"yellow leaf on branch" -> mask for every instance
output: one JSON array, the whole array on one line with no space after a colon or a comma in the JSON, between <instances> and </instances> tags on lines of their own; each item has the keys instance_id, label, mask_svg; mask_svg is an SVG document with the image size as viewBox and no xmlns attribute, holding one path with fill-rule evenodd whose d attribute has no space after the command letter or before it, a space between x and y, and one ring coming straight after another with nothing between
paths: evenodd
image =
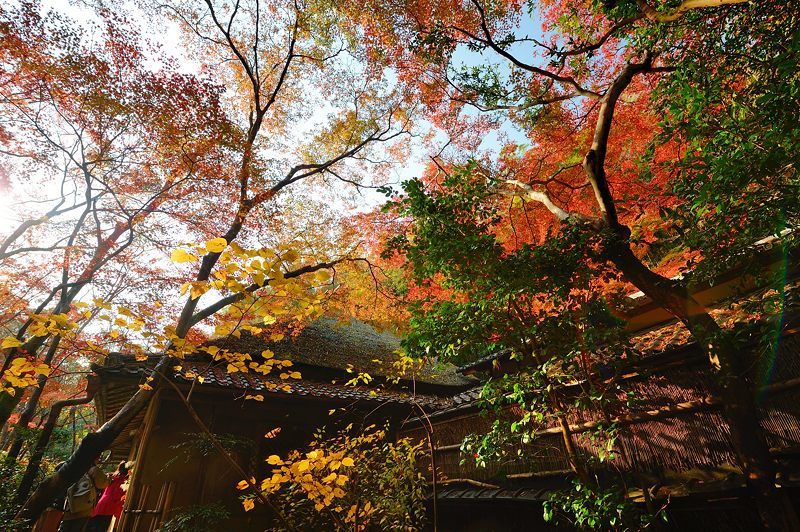
<instances>
[{"instance_id":1,"label":"yellow leaf on branch","mask_svg":"<svg viewBox=\"0 0 800 532\"><path fill-rule=\"evenodd\" d=\"M227 247L228 243L225 239L220 237L209 240L205 242L205 247L208 252L215 253L220 253Z\"/></svg>"},{"instance_id":2,"label":"yellow leaf on branch","mask_svg":"<svg viewBox=\"0 0 800 532\"><path fill-rule=\"evenodd\" d=\"M2 348L10 348L19 347L23 345L20 340L12 336L8 336L3 339L2 344Z\"/></svg>"},{"instance_id":3,"label":"yellow leaf on branch","mask_svg":"<svg viewBox=\"0 0 800 532\"><path fill-rule=\"evenodd\" d=\"M194 262L198 260L197 256L183 249L178 248L173 251L171 255L171 260L176 263L181 263Z\"/></svg>"}]
</instances>

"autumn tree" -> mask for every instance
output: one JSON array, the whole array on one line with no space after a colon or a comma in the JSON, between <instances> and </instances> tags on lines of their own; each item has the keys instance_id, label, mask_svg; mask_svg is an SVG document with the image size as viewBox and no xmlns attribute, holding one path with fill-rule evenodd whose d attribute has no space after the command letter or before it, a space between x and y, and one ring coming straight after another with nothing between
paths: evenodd
<instances>
[{"instance_id":1,"label":"autumn tree","mask_svg":"<svg viewBox=\"0 0 800 532\"><path fill-rule=\"evenodd\" d=\"M139 282L137 275L155 270L139 259L143 249L142 234L154 238L153 219L203 185L198 176L219 153L227 138L227 124L220 110L218 89L169 68L155 73L144 68L146 50L136 42L137 35L119 30L126 21L109 17L100 21L97 30L116 46L86 45L77 29L64 17L57 14L43 15L36 4L23 4L18 9L4 8L2 15L2 104L3 159L9 175L5 192L34 206L17 226L9 228L0 245L0 267L6 283L3 305L3 393L0 399L0 419L5 423L27 390L26 404L17 423L24 428L32 419L48 375L54 378L68 353L92 351L82 331L103 306ZM22 441L15 436L8 454L16 458ZM183 100L185 108L174 107ZM83 301L80 310L73 304Z\"/></svg>"},{"instance_id":2,"label":"autumn tree","mask_svg":"<svg viewBox=\"0 0 800 532\"><path fill-rule=\"evenodd\" d=\"M511 347L509 326L492 336L501 309L474 294L507 299L506 315L529 316L537 328L545 325L536 312L565 310L547 305L575 298L550 284L555 277L572 273L572 253L595 269L590 277L601 280L610 264L612 280L618 274L687 326L715 373L733 444L765 524L774 529L797 529L797 519L783 493L775 488L776 469L761 428L741 348L692 295L692 281L752 254L754 240L783 233L797 221L797 114L778 110L796 99L797 23L797 8L783 3L727 1L642 2L485 3L475 0L386 7L372 5L374 39L398 53L378 58L390 62L401 58L435 116L481 112L503 117L527 135L530 146L508 145L497 158L466 166L453 156L426 180L406 185L400 213L413 216L410 236L399 244L421 276L452 290L458 298L421 309L422 340L465 357L481 348ZM530 291L549 295L549 302L515 308L520 296ZM459 55L470 50L490 59L473 67L460 64ZM543 32L533 31L526 13L543 22ZM586 290L588 285L564 279L564 286ZM524 354L525 336L516 332L517 346ZM695 276L671 276L695 268ZM528 272L529 279L517 280L516 271ZM521 323L503 316L502 324ZM781 245L791 246L791 233ZM438 118L445 126L455 119Z\"/></svg>"},{"instance_id":3,"label":"autumn tree","mask_svg":"<svg viewBox=\"0 0 800 532\"><path fill-rule=\"evenodd\" d=\"M366 69L356 28L329 3L257 2L151 4L142 1L140 13L156 24L170 24L180 29L193 58L203 57L199 77L173 74L162 59L154 66L135 54L138 47L149 47L145 38L127 30L130 21L101 8L95 13L107 28L98 47L112 55L101 65L108 76L91 76L90 95L114 90L131 91L106 96L105 105L157 120L159 136L144 128L134 130L150 143L138 147L136 155L154 161L158 155L176 158L175 167L154 169L160 188L134 180L137 174L114 173L115 182L134 187L127 195L139 197L139 208L159 223L141 235L137 258L151 264L166 253L175 265L141 270L144 283L164 278L163 287L185 294L182 305L130 306L99 300L100 316L111 320L107 345L85 344L99 356L113 348L156 360L151 374L132 399L107 424L85 437L65 466L38 487L19 515L34 518L55 493L77 480L95 459L146 404L163 378L174 370L175 360L197 352L196 327L231 335L257 318L266 326L284 318L301 321L319 314L336 265L360 260L357 236L336 230L336 206L345 209L348 197L336 190L378 182L395 157L402 155L413 113L380 69ZM26 41L26 32L38 32L39 55L32 65L60 62L64 54L76 68L89 63L91 51L81 47L53 52L61 30L75 36L81 33L66 17L42 18L38 5L4 13L4 37L9 41ZM38 362L36 355L47 338L66 336L53 330L61 323L74 330L75 317L93 310L74 295L43 319L46 334L38 335L28 328L9 338L4 360ZM268 372L282 364L270 359L249 362L237 354L205 350L206 355L224 359L232 369ZM38 380L26 367L9 375L19 392L2 400L11 406L24 388ZM169 190L180 181L184 194L140 205L142 196ZM314 235L300 230L314 225L296 221L306 213L331 222ZM121 246L100 238L101 259L86 259L94 266ZM69 77L62 81L65 98L83 88ZM194 148L182 136L197 131L205 145ZM119 237L138 242L130 224L123 224ZM208 101L187 95L185 84L195 84ZM101 115L90 98L84 113L93 117ZM125 108L126 98L137 96L141 108ZM107 186L87 186L91 194L107 194ZM99 154L88 163L91 169L108 160ZM81 159L71 162L80 177L85 163ZM128 130L111 138L127 145ZM157 56L166 52L154 45L147 53ZM94 216L86 216L92 224L99 225ZM131 208L134 222L139 211Z\"/></svg>"}]
</instances>

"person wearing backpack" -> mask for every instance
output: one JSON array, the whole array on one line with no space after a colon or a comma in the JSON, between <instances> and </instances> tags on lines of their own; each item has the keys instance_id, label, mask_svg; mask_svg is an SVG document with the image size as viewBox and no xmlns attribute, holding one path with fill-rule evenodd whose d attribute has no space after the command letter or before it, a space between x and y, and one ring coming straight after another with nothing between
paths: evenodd
<instances>
[{"instance_id":1,"label":"person wearing backpack","mask_svg":"<svg viewBox=\"0 0 800 532\"><path fill-rule=\"evenodd\" d=\"M118 521L122 513L127 486L125 486L128 480L128 464L123 461L118 466L116 470L111 477L110 483L104 491L92 513L87 532L107 532L112 522L112 518Z\"/></svg>"},{"instance_id":2,"label":"person wearing backpack","mask_svg":"<svg viewBox=\"0 0 800 532\"><path fill-rule=\"evenodd\" d=\"M94 464L87 473L74 484L68 488L65 505L65 512L58 532L85 532L95 506L99 497L99 491L108 486L108 477Z\"/></svg>"}]
</instances>

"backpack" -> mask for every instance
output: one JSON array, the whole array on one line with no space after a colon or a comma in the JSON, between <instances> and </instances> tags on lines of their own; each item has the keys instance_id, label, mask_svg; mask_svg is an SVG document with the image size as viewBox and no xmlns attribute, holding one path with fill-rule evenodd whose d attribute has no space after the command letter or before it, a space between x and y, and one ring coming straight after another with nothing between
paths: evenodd
<instances>
[{"instance_id":1,"label":"backpack","mask_svg":"<svg viewBox=\"0 0 800 532\"><path fill-rule=\"evenodd\" d=\"M97 490L89 473L86 473L74 484L67 489L67 497L65 511L72 514L90 514L94 507L97 501Z\"/></svg>"}]
</instances>

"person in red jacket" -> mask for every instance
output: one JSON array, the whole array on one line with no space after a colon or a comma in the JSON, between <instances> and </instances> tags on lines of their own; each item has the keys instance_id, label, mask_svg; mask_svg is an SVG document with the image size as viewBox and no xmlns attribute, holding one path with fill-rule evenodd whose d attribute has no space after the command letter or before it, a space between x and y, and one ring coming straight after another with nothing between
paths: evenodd
<instances>
[{"instance_id":1,"label":"person in red jacket","mask_svg":"<svg viewBox=\"0 0 800 532\"><path fill-rule=\"evenodd\" d=\"M128 478L128 469L124 461L119 464L117 469L112 475L111 480L108 486L103 492L99 500L92 513L92 517L88 528L88 532L104 532L108 529L114 516L118 521L122 512L125 493L123 486Z\"/></svg>"}]
</instances>

